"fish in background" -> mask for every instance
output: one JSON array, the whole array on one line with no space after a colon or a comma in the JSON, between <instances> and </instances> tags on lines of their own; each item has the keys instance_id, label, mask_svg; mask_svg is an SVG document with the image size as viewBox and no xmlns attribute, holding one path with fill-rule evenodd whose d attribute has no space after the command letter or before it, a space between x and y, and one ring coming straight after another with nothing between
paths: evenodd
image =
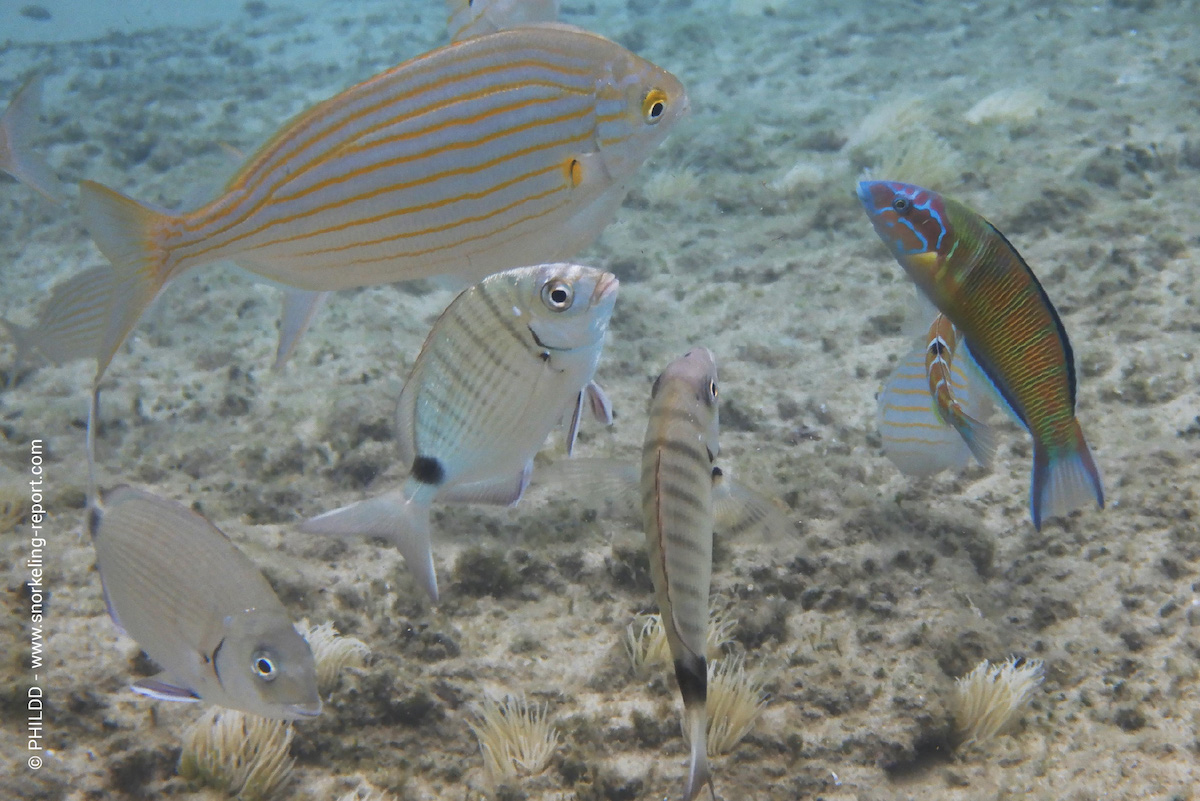
<instances>
[{"instance_id":1,"label":"fish in background","mask_svg":"<svg viewBox=\"0 0 1200 801\"><path fill-rule=\"evenodd\" d=\"M63 206L66 202L66 192L52 168L43 160L32 152L29 144L36 136L36 128L40 114L43 79L38 73L26 81L13 97L4 113L0 118L0 170L9 174L53 203Z\"/></svg>"},{"instance_id":2,"label":"fish in background","mask_svg":"<svg viewBox=\"0 0 1200 801\"><path fill-rule=\"evenodd\" d=\"M995 449L991 428L983 421L990 410L990 393L975 377L977 368L962 365L969 358L963 352L957 360L957 332L945 316L938 312L923 343L901 359L885 382L878 399L879 428L885 453L906 475L929 476L950 468L963 469L972 453L981 465L989 466Z\"/></svg>"},{"instance_id":3,"label":"fish in background","mask_svg":"<svg viewBox=\"0 0 1200 801\"><path fill-rule=\"evenodd\" d=\"M435 322L400 393L396 424L400 458L410 474L400 489L314 517L300 525L308 533L383 537L397 545L417 580L436 603L439 591L431 552L430 509L433 502L515 504L529 483L534 457L554 427L567 420L569 442L573 441L583 402L600 357L620 283L614 275L589 267L562 263L512 269L488 277L458 295Z\"/></svg>"},{"instance_id":4,"label":"fish in background","mask_svg":"<svg viewBox=\"0 0 1200 801\"><path fill-rule=\"evenodd\" d=\"M198 513L177 502L125 485L112 489L100 500L92 477L87 521L108 613L119 630L131 637L164 672L133 683L134 692L160 700L202 702L269 718L292 719L316 716L321 710L314 657L308 643L296 631L285 608L259 570L221 531ZM93 428L97 399L93 393L88 422L89 475L94 475Z\"/></svg>"},{"instance_id":5,"label":"fish in background","mask_svg":"<svg viewBox=\"0 0 1200 801\"><path fill-rule=\"evenodd\" d=\"M1039 531L1044 517L1064 515L1092 501L1102 508L1104 499L1101 477L1075 414L1077 382L1073 352L1064 326L1036 276L1007 239L986 219L962 204L916 185L885 181L864 181L858 185L858 196L878 235L920 290L957 329L969 354L1014 417L1030 432L1034 444L1030 499L1032 522Z\"/></svg>"},{"instance_id":6,"label":"fish in background","mask_svg":"<svg viewBox=\"0 0 1200 801\"><path fill-rule=\"evenodd\" d=\"M447 27L451 42L456 42L475 36L531 23L553 22L558 18L559 0L446 0L448 16Z\"/></svg>"},{"instance_id":7,"label":"fish in background","mask_svg":"<svg viewBox=\"0 0 1200 801\"><path fill-rule=\"evenodd\" d=\"M550 24L497 32L443 47L406 62L309 109L284 127L236 173L221 196L193 211L176 213L144 205L94 181L81 183L81 211L88 231L115 268L109 292L96 294L96 306L76 310L89 318L103 301L103 321L85 355L98 359L97 381L150 302L168 282L194 267L225 259L287 287L279 355L286 358L327 291L423 278L441 278L464 285L503 269L567 258L592 241L613 217L637 168L688 109L688 96L676 77L605 38L569 26Z\"/></svg>"},{"instance_id":8,"label":"fish in background","mask_svg":"<svg viewBox=\"0 0 1200 801\"><path fill-rule=\"evenodd\" d=\"M685 723L691 750L684 796L687 801L694 799L706 783L715 798L707 751L707 673L706 650L714 525L713 500L714 461L719 451L718 438L717 370L713 354L705 348L695 348L669 364L653 385L641 466L641 498L648 553L657 602L674 662L675 673L685 709Z\"/></svg>"}]
</instances>

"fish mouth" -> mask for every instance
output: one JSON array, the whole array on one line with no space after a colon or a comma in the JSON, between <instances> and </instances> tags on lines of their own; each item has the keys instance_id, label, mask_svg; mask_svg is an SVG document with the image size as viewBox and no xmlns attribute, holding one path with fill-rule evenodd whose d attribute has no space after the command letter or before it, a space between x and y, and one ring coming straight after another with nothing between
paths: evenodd
<instances>
[{"instance_id":1,"label":"fish mouth","mask_svg":"<svg viewBox=\"0 0 1200 801\"><path fill-rule=\"evenodd\" d=\"M598 280L593 293L591 301L595 304L600 302L615 294L619 286L619 280L613 273L605 272Z\"/></svg>"},{"instance_id":2,"label":"fish mouth","mask_svg":"<svg viewBox=\"0 0 1200 801\"><path fill-rule=\"evenodd\" d=\"M318 698L313 702L287 705L287 711L297 717L316 717L321 713L323 706L322 700Z\"/></svg>"}]
</instances>

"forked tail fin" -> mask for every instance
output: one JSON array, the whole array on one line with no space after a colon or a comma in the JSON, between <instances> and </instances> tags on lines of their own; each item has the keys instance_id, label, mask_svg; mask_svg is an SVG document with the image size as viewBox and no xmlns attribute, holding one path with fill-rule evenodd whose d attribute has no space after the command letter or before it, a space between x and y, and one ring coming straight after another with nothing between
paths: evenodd
<instances>
[{"instance_id":1,"label":"forked tail fin","mask_svg":"<svg viewBox=\"0 0 1200 801\"><path fill-rule=\"evenodd\" d=\"M1031 484L1031 516L1036 529L1040 530L1042 520L1048 517L1065 515L1094 501L1100 509L1104 507L1104 494L1101 477L1081 429L1076 420L1074 441L1071 446L1052 453L1035 440L1034 445L1034 461Z\"/></svg>"},{"instance_id":2,"label":"forked tail fin","mask_svg":"<svg viewBox=\"0 0 1200 801\"><path fill-rule=\"evenodd\" d=\"M167 252L159 242L160 232L171 217L169 212L149 207L101 184L84 180L80 185L80 208L86 227L99 248L110 261L114 268L107 291L95 292L96 303L107 302L105 327L95 354L98 362L97 381L144 312L165 284L168 277Z\"/></svg>"},{"instance_id":3,"label":"forked tail fin","mask_svg":"<svg viewBox=\"0 0 1200 801\"><path fill-rule=\"evenodd\" d=\"M30 142L36 135L36 128L41 107L42 75L34 75L18 90L0 120L0 169L10 174L52 202L62 206L66 201L66 191L50 166L31 151Z\"/></svg>"},{"instance_id":4,"label":"forked tail fin","mask_svg":"<svg viewBox=\"0 0 1200 801\"><path fill-rule=\"evenodd\" d=\"M707 664L705 659L690 654L684 658L676 660L674 664L676 676L684 704L684 722L690 749L689 765L684 794L684 801L693 801L707 784L713 799L715 795L707 752Z\"/></svg>"},{"instance_id":5,"label":"forked tail fin","mask_svg":"<svg viewBox=\"0 0 1200 801\"><path fill-rule=\"evenodd\" d=\"M438 587L431 549L429 506L406 498L402 491L396 491L343 507L306 520L299 527L304 532L344 537L355 536L382 537L394 543L402 553L410 570L435 604L438 600Z\"/></svg>"}]
</instances>

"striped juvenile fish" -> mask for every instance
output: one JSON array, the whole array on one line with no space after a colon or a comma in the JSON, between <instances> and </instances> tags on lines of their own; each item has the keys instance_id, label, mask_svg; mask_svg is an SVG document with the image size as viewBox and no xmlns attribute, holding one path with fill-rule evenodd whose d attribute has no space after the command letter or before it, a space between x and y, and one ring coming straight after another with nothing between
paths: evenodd
<instances>
[{"instance_id":1,"label":"striped juvenile fish","mask_svg":"<svg viewBox=\"0 0 1200 801\"><path fill-rule=\"evenodd\" d=\"M313 107L279 131L233 178L224 194L194 211L178 214L151 208L93 182L81 184L81 210L90 233L117 270L105 327L96 333L99 376L146 307L168 281L196 266L224 259L299 291L288 293L283 330L296 337L324 291L439 276L469 284L499 270L569 257L593 239L613 216L636 169L688 108L688 99L677 78L602 37L566 25L548 24L501 31L443 47L400 65Z\"/></svg>"},{"instance_id":2,"label":"striped juvenile fish","mask_svg":"<svg viewBox=\"0 0 1200 801\"><path fill-rule=\"evenodd\" d=\"M199 514L176 502L122 485L108 492L102 503L90 502L88 523L108 610L114 622L165 670L160 675L134 683L133 690L161 700L200 701L270 718L285 719L316 716L321 710L314 658L307 642L296 632L284 607L264 577L222 532Z\"/></svg>"},{"instance_id":3,"label":"striped juvenile fish","mask_svg":"<svg viewBox=\"0 0 1200 801\"><path fill-rule=\"evenodd\" d=\"M0 120L0 170L8 173L52 202L61 205L65 203L65 192L52 168L32 152L29 144L36 134L36 127L40 114L43 77L39 74L32 77L17 91Z\"/></svg>"},{"instance_id":4,"label":"striped juvenile fish","mask_svg":"<svg viewBox=\"0 0 1200 801\"><path fill-rule=\"evenodd\" d=\"M447 28L452 42L457 42L470 37L527 24L556 21L558 14L558 0L447 0L448 21Z\"/></svg>"},{"instance_id":5,"label":"striped juvenile fish","mask_svg":"<svg viewBox=\"0 0 1200 801\"><path fill-rule=\"evenodd\" d=\"M984 218L962 204L921 187L896 182L870 181L859 183L858 195L878 234L923 294L944 314L965 339L974 360L1012 413L1032 435L1034 450L1030 500L1032 522L1039 531L1044 517L1066 514L1092 500L1103 508L1103 490L1100 475L1075 415L1077 381L1072 349L1060 318L1034 274L1008 240Z\"/></svg>"},{"instance_id":6,"label":"striped juvenile fish","mask_svg":"<svg viewBox=\"0 0 1200 801\"><path fill-rule=\"evenodd\" d=\"M916 348L900 361L885 383L878 400L879 425L885 454L907 475L929 476L950 468L964 468L971 452L983 466L989 465L994 449L990 428L980 420L988 411L987 396L960 363L966 356L956 359L957 337L952 325L939 312L931 326L924 346Z\"/></svg>"},{"instance_id":7,"label":"striped juvenile fish","mask_svg":"<svg viewBox=\"0 0 1200 801\"><path fill-rule=\"evenodd\" d=\"M684 799L692 801L706 783L715 797L707 755L707 675L706 648L709 597L712 562L714 461L718 452L717 374L713 354L705 348L694 348L670 364L656 380L652 389L647 430L643 448L641 478L642 509L653 582L684 705L691 752Z\"/></svg>"},{"instance_id":8,"label":"striped juvenile fish","mask_svg":"<svg viewBox=\"0 0 1200 801\"><path fill-rule=\"evenodd\" d=\"M512 269L491 276L460 294L436 321L401 392L396 420L401 461L410 468L410 475L401 489L309 519L300 528L310 533L377 536L392 540L433 601L439 593L430 545L430 504L437 502L515 503L521 497L531 475L533 459L552 429L565 418L578 425L578 411L599 360L619 285L613 274L569 263Z\"/></svg>"}]
</instances>

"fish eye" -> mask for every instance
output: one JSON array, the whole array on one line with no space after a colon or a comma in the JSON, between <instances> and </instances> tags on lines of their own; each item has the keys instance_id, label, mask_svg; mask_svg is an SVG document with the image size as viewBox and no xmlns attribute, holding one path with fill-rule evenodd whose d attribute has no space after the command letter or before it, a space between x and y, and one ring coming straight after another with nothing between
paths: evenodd
<instances>
[{"instance_id":1,"label":"fish eye","mask_svg":"<svg viewBox=\"0 0 1200 801\"><path fill-rule=\"evenodd\" d=\"M255 675L260 679L267 682L273 681L277 677L278 671L272 659L263 653L259 653L254 655L252 663L252 669Z\"/></svg>"},{"instance_id":2,"label":"fish eye","mask_svg":"<svg viewBox=\"0 0 1200 801\"><path fill-rule=\"evenodd\" d=\"M709 387L708 386L710 395L713 399L717 398L718 394L718 388L715 380L710 380Z\"/></svg>"},{"instance_id":3,"label":"fish eye","mask_svg":"<svg viewBox=\"0 0 1200 801\"><path fill-rule=\"evenodd\" d=\"M899 197L892 202L892 208L896 211L902 213L906 212L911 206L910 202L907 198Z\"/></svg>"},{"instance_id":4,"label":"fish eye","mask_svg":"<svg viewBox=\"0 0 1200 801\"><path fill-rule=\"evenodd\" d=\"M642 111L645 122L652 125L657 123L662 117L666 109L667 96L665 92L660 89L655 88L650 90L643 99L642 107Z\"/></svg>"},{"instance_id":5,"label":"fish eye","mask_svg":"<svg viewBox=\"0 0 1200 801\"><path fill-rule=\"evenodd\" d=\"M554 279L543 286L541 296L544 303L550 310L558 312L569 309L573 300L573 289L570 284L560 279Z\"/></svg>"}]
</instances>

